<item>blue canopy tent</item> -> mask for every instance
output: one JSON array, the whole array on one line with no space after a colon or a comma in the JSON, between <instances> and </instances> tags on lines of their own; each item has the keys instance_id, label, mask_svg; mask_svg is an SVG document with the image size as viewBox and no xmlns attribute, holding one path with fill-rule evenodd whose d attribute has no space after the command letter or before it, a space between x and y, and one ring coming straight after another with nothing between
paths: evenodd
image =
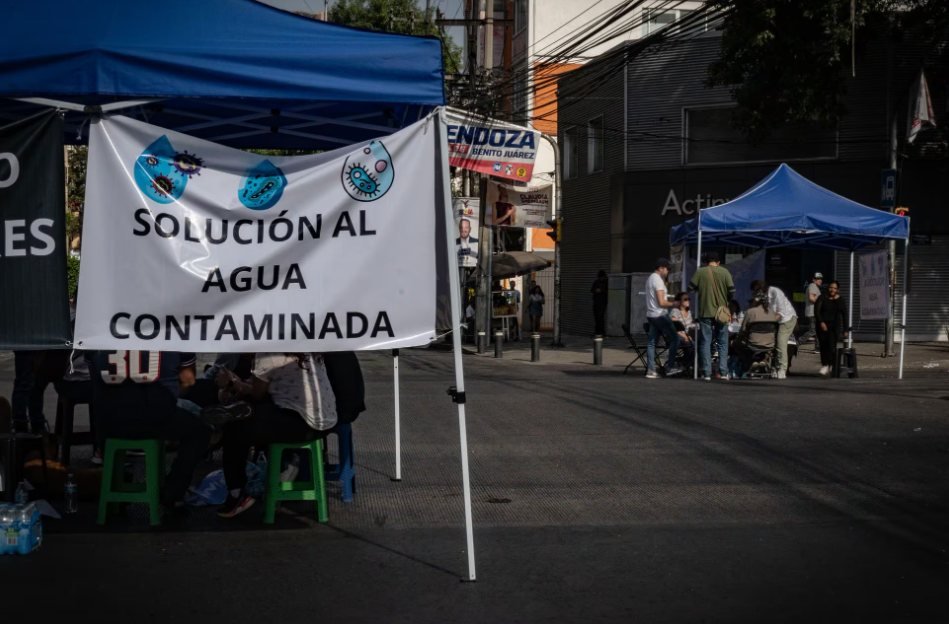
<instances>
[{"instance_id":1,"label":"blue canopy tent","mask_svg":"<svg viewBox=\"0 0 949 624\"><path fill-rule=\"evenodd\" d=\"M85 128L92 117L115 112L203 139L238 148L303 149L332 149L389 134L418 120L445 103L441 43L437 38L365 31L303 18L250 0L164 0L160 2L71 2L64 0L37 0L19 5L0 22L0 126L54 107L64 114L66 143L83 143L89 138ZM475 579L471 502L463 399L458 402L465 503L469 580ZM441 172L446 241L453 240L447 154L442 154ZM458 332L454 332L456 394L465 396ZM447 269L453 319L460 318L457 273ZM443 120L438 120L442 146L447 145Z\"/></svg>"},{"instance_id":2,"label":"blue canopy tent","mask_svg":"<svg viewBox=\"0 0 949 624\"><path fill-rule=\"evenodd\" d=\"M888 240L905 240L904 256L908 252L910 222L907 218L865 206L834 193L806 179L786 164L782 164L762 181L738 197L724 204L699 211L698 216L670 229L670 244L695 244L700 259L702 244L732 245L764 248L781 247L820 248L851 252L850 273L850 317L847 324L852 323L853 277L853 251ZM899 379L902 375L905 344L906 294L903 290ZM904 285L908 262L904 262Z\"/></svg>"},{"instance_id":3,"label":"blue canopy tent","mask_svg":"<svg viewBox=\"0 0 949 624\"><path fill-rule=\"evenodd\" d=\"M174 130L235 147L329 149L388 134L415 121L444 102L441 49L438 39L363 31L301 17L249 0L166 0L158 4L141 2L70 2L63 0L40 0L22 4L0 23L0 99L0 124L27 117L44 106L65 109L68 142L83 142L82 128L89 113L116 111Z\"/></svg>"}]
</instances>

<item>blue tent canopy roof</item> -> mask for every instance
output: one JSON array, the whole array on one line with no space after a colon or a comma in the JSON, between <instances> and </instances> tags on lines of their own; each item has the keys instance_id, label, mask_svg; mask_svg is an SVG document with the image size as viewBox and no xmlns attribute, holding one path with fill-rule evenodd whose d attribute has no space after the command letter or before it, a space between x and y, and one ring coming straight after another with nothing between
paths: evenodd
<instances>
[{"instance_id":1,"label":"blue tent canopy roof","mask_svg":"<svg viewBox=\"0 0 949 624\"><path fill-rule=\"evenodd\" d=\"M788 246L853 250L889 239L907 239L910 224L906 218L862 205L819 186L799 174L786 164L782 164L766 178L740 196L724 204L700 211L702 244L736 245L762 248ZM672 228L669 239L672 244L697 242L699 216Z\"/></svg>"},{"instance_id":2,"label":"blue tent canopy roof","mask_svg":"<svg viewBox=\"0 0 949 624\"><path fill-rule=\"evenodd\" d=\"M0 98L39 98L97 106L125 100L149 100L126 114L204 138L241 147L335 147L383 134L412 122L443 102L441 43L437 39L364 31L296 16L250 0L163 0L159 2L72 2L64 0L37 0L21 4L0 23ZM34 113L38 104L4 99L0 107L0 124ZM84 114L69 114L73 137L84 120Z\"/></svg>"}]
</instances>

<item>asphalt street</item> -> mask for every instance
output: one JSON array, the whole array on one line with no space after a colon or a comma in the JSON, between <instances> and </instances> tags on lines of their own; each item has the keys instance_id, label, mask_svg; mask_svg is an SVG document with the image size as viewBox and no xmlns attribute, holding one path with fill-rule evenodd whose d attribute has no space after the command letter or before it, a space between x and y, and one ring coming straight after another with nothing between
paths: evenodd
<instances>
[{"instance_id":1,"label":"asphalt street","mask_svg":"<svg viewBox=\"0 0 949 624\"><path fill-rule=\"evenodd\" d=\"M340 622L949 622L949 533L949 386L945 367L917 367L901 383L882 373L853 379L823 379L805 372L813 363L795 362L800 372L783 381L705 382L621 374L629 353L610 353L602 368L590 365L588 352L575 357L546 351L542 363L532 364L516 349L504 359L465 355L477 582L468 583L457 413L445 390L454 383L451 353L432 349L404 351L400 359L403 479L395 483L392 362L384 353L362 356L371 409L354 424L358 486L355 502L344 505L331 488L330 523L320 526L304 506L281 510L274 528L264 528L259 507L232 521L218 520L209 509L196 509L180 528L151 531L140 513L96 528L94 503L84 503L79 515L45 522L46 543L29 557L0 557L0 590L4 620L162 621L304 622L327 618ZM12 360L0 359L0 393L8 395Z\"/></svg>"}]
</instances>

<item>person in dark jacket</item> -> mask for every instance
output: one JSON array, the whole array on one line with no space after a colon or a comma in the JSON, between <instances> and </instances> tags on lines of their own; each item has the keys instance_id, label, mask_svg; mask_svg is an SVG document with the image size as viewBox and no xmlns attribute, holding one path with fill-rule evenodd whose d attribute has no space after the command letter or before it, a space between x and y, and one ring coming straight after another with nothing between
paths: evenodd
<instances>
[{"instance_id":1,"label":"person in dark jacket","mask_svg":"<svg viewBox=\"0 0 949 624\"><path fill-rule=\"evenodd\" d=\"M365 385L359 361L355 353L351 351L325 352L323 357L330 383L336 398L338 422L354 422L360 413L366 410L365 399Z\"/></svg>"},{"instance_id":2,"label":"person in dark jacket","mask_svg":"<svg viewBox=\"0 0 949 624\"><path fill-rule=\"evenodd\" d=\"M604 270L600 270L591 288L591 293L593 297L593 305L595 328L595 336L605 337L605 318L608 301L608 294L609 284L607 274Z\"/></svg>"},{"instance_id":3,"label":"person in dark jacket","mask_svg":"<svg viewBox=\"0 0 949 624\"><path fill-rule=\"evenodd\" d=\"M849 330L847 326L847 307L845 299L839 293L839 283L835 280L830 282L825 293L820 296L815 303L815 318L821 361L820 374L824 376L829 374L833 366L838 342L849 334Z\"/></svg>"}]
</instances>

